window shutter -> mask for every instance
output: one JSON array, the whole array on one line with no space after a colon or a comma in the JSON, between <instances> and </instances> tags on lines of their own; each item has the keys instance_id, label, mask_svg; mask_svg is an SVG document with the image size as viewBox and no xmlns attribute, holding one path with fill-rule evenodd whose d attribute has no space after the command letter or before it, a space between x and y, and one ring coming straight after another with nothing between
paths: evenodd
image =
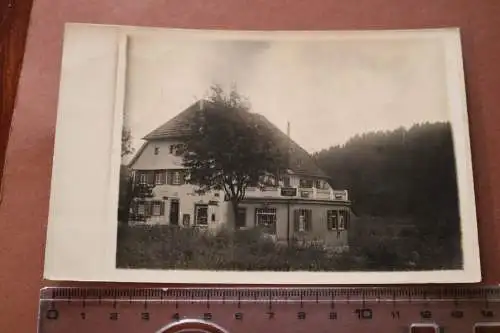
<instances>
[{"instance_id":1,"label":"window shutter","mask_svg":"<svg viewBox=\"0 0 500 333\"><path fill-rule=\"evenodd\" d=\"M145 202L144 203L144 215L148 217L151 215L150 204L151 203L147 201Z\"/></svg>"},{"instance_id":2,"label":"window shutter","mask_svg":"<svg viewBox=\"0 0 500 333\"><path fill-rule=\"evenodd\" d=\"M130 205L131 211L132 209L132 214L137 214L138 212L138 206L136 201L134 200L133 199Z\"/></svg>"},{"instance_id":3,"label":"window shutter","mask_svg":"<svg viewBox=\"0 0 500 333\"><path fill-rule=\"evenodd\" d=\"M166 171L164 170L160 170L158 171L160 174L160 184L162 184L162 185L166 183Z\"/></svg>"},{"instance_id":4,"label":"window shutter","mask_svg":"<svg viewBox=\"0 0 500 333\"><path fill-rule=\"evenodd\" d=\"M147 184L152 185L156 184L155 183L154 175L154 171L151 171L147 172Z\"/></svg>"},{"instance_id":5,"label":"window shutter","mask_svg":"<svg viewBox=\"0 0 500 333\"><path fill-rule=\"evenodd\" d=\"M299 231L299 223L300 211L298 210L294 210L294 231L297 232Z\"/></svg>"},{"instance_id":6,"label":"window shutter","mask_svg":"<svg viewBox=\"0 0 500 333\"><path fill-rule=\"evenodd\" d=\"M185 183L186 172L183 170L181 171L180 172L180 185L184 185Z\"/></svg>"},{"instance_id":7,"label":"window shutter","mask_svg":"<svg viewBox=\"0 0 500 333\"><path fill-rule=\"evenodd\" d=\"M349 210L346 209L344 212L345 212L344 227L346 231L348 228L349 221L350 217Z\"/></svg>"},{"instance_id":8,"label":"window shutter","mask_svg":"<svg viewBox=\"0 0 500 333\"><path fill-rule=\"evenodd\" d=\"M334 229L333 222L333 211L329 210L331 211L327 211L327 226L328 230L332 230Z\"/></svg>"},{"instance_id":9,"label":"window shutter","mask_svg":"<svg viewBox=\"0 0 500 333\"><path fill-rule=\"evenodd\" d=\"M172 185L173 183L173 175L172 171L166 171L166 175L167 183L168 185Z\"/></svg>"},{"instance_id":10,"label":"window shutter","mask_svg":"<svg viewBox=\"0 0 500 333\"><path fill-rule=\"evenodd\" d=\"M137 171L135 174L135 183L136 185L140 184L140 181L142 173L141 171Z\"/></svg>"},{"instance_id":11,"label":"window shutter","mask_svg":"<svg viewBox=\"0 0 500 333\"><path fill-rule=\"evenodd\" d=\"M307 210L306 213L306 227L305 225L306 231L312 231L312 210Z\"/></svg>"},{"instance_id":12,"label":"window shutter","mask_svg":"<svg viewBox=\"0 0 500 333\"><path fill-rule=\"evenodd\" d=\"M165 203L164 201L160 201L160 216L164 216L165 207Z\"/></svg>"}]
</instances>

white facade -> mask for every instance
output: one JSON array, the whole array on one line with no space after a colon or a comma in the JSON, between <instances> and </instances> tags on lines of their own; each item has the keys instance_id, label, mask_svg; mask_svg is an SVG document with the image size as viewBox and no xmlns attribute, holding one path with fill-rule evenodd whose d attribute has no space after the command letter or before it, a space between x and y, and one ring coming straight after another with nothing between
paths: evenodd
<instances>
[{"instance_id":1,"label":"white facade","mask_svg":"<svg viewBox=\"0 0 500 333\"><path fill-rule=\"evenodd\" d=\"M183 182L181 170L183 169L181 157L176 155L175 148L181 142L164 140L146 143L130 166L133 171L134 182L140 182L141 172L146 171L152 171L165 172L166 176L162 179L158 176L154 177L153 197L146 200L161 203L164 208L161 212L157 210L145 222L151 224L170 224L182 226L197 226L201 228L216 229L223 223L227 214L227 204L224 200L224 195L220 192L212 192L201 195L196 192L197 187ZM173 175L170 184L166 178L168 173ZM144 222L131 221L132 224Z\"/></svg>"},{"instance_id":2,"label":"white facade","mask_svg":"<svg viewBox=\"0 0 500 333\"><path fill-rule=\"evenodd\" d=\"M225 224L232 215L231 208L228 202L224 200L224 191L218 191L202 194L196 192L197 186L185 183L183 179L183 172L182 157L177 154L175 147L182 142L170 140L154 140L147 143L137 154L130 166L133 172L135 182L154 182L153 197L146 200L152 203L148 216L144 221L129 221L133 224L138 223L176 225L187 227L198 227L211 230L216 230ZM328 229L328 214L333 211L340 212L346 209L349 198L346 190L333 190L326 180L318 177L309 177L294 174L290 171L278 180L270 179L270 186L262 189L251 187L247 188L244 201L240 205L245 223L239 227L252 227L257 225L261 218L257 216L262 207L274 207L274 230L278 239L285 239L294 236L293 227L293 213L296 208L302 211L311 211L311 229L310 236L317 238L331 238L331 242L345 246L347 239L347 228L339 224L335 229Z\"/></svg>"}]
</instances>

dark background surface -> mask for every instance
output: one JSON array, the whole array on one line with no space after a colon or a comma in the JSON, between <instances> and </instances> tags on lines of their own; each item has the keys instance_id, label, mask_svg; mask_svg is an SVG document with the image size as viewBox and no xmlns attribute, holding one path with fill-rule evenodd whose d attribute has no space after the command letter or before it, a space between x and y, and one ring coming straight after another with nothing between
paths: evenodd
<instances>
[{"instance_id":1,"label":"dark background surface","mask_svg":"<svg viewBox=\"0 0 500 333\"><path fill-rule=\"evenodd\" d=\"M189 0L151 0L135 1L113 0L35 0L32 14L30 31L11 129L9 124L15 100L16 74L20 67L23 52L24 36L31 1L16 1L0 0L0 61L1 67L0 158L5 154L6 138L10 135L2 184L3 189L0 210L0 332L35 332L39 289L44 284L41 280L50 184L50 180L63 28L64 21L173 27L180 28L207 28L271 30L378 29L399 29L453 27L461 28L466 75L470 126L484 283L493 284L500 282L499 222L500 216L500 111L500 0L437 0L416 2L412 0L371 0L349 1L321 0L213 0L209 1Z\"/></svg>"},{"instance_id":2,"label":"dark background surface","mask_svg":"<svg viewBox=\"0 0 500 333\"><path fill-rule=\"evenodd\" d=\"M11 121L15 100L19 74L23 59L25 42L30 13L32 4L32 0L2 0L0 3L0 103L0 185L4 167L6 149Z\"/></svg>"}]
</instances>

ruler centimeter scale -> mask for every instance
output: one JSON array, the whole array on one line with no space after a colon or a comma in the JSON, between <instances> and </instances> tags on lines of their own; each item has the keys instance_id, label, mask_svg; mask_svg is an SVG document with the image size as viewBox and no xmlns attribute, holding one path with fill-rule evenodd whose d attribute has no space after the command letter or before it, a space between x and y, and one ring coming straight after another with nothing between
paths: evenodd
<instances>
[{"instance_id":1,"label":"ruler centimeter scale","mask_svg":"<svg viewBox=\"0 0 500 333\"><path fill-rule=\"evenodd\" d=\"M39 317L39 333L85 333L90 332L119 333L210 333L319 332L422 333L458 333L462 332L487 333L500 333L500 287L420 287L278 288L256 288L250 287L218 288L69 288L50 287L41 290Z\"/></svg>"}]
</instances>

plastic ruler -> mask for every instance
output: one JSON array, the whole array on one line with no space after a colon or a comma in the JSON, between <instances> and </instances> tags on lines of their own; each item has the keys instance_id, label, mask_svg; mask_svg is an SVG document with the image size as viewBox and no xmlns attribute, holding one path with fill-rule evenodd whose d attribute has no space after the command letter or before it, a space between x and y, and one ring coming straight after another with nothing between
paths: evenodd
<instances>
[{"instance_id":1,"label":"plastic ruler","mask_svg":"<svg viewBox=\"0 0 500 333\"><path fill-rule=\"evenodd\" d=\"M318 332L394 333L399 332L424 333L443 332L450 333L467 332L490 333L500 332L500 287L397 287L353 288L157 288L141 289L109 288L46 288L41 291L39 318L39 333L172 333L209 332L213 333Z\"/></svg>"}]
</instances>

